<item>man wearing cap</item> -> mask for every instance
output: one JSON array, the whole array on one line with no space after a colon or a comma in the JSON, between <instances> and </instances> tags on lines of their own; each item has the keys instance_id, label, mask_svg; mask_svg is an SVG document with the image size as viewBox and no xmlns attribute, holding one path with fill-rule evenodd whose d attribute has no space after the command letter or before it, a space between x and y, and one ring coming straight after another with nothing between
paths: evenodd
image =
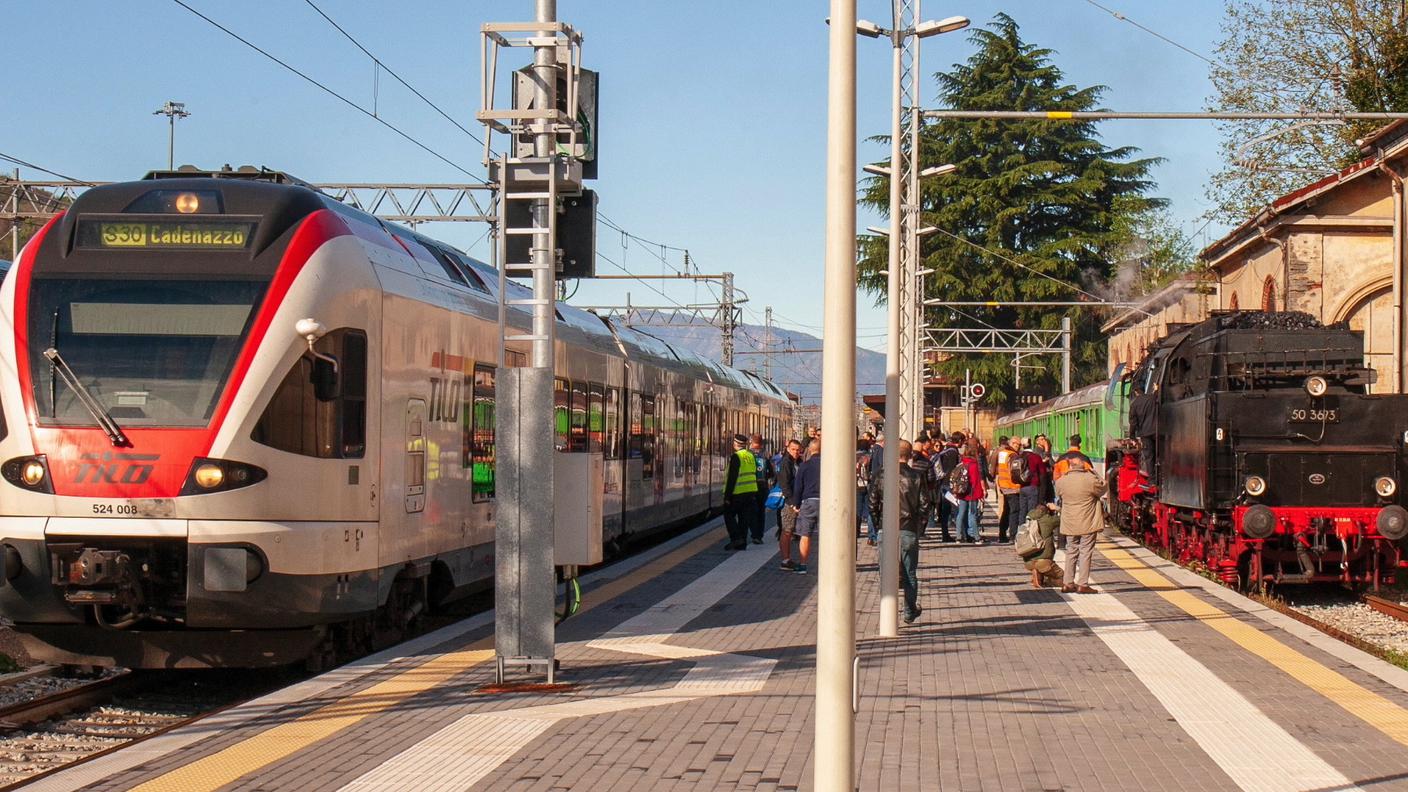
<instances>
[{"instance_id":1,"label":"man wearing cap","mask_svg":"<svg viewBox=\"0 0 1408 792\"><path fill-rule=\"evenodd\" d=\"M723 489L724 515L729 540L725 548L735 550L746 549L749 533L761 534L761 527L753 530L753 523L758 519L760 510L757 503L759 497L756 460L748 448L750 440L746 435L739 433L733 437L733 453L729 458Z\"/></svg>"}]
</instances>

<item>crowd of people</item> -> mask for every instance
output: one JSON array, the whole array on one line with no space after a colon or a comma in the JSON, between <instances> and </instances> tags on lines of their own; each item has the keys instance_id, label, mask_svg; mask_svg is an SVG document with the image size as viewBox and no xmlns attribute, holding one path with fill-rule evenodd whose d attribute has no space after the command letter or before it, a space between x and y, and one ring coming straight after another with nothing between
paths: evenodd
<instances>
[{"instance_id":1,"label":"crowd of people","mask_svg":"<svg viewBox=\"0 0 1408 792\"><path fill-rule=\"evenodd\" d=\"M989 449L975 434L961 431L948 434L923 432L913 440L897 441L900 578L904 594L903 620L910 624L920 616L918 566L921 538L936 528L942 543L986 544L980 520L991 502L996 508L997 543L1013 543L1036 588L1058 586L1067 593L1096 593L1089 580L1095 542L1105 523L1101 498L1105 487L1076 435L1069 438L1066 450L1057 456L1049 437L1002 437ZM811 429L805 442L791 439L772 457L765 452L762 436L737 434L725 476L724 499L730 551L764 543L768 511L772 511L782 571L805 575L820 520L821 438L819 430ZM858 531L872 547L878 543L884 519L885 439L866 432L857 445L856 465ZM1064 568L1053 561L1059 545L1066 548Z\"/></svg>"}]
</instances>

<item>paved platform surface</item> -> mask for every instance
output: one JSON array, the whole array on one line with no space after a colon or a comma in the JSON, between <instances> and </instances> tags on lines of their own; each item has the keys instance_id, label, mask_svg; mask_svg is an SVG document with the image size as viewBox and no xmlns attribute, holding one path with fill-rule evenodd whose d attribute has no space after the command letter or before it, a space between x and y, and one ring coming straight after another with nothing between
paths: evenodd
<instances>
[{"instance_id":1,"label":"paved platform surface","mask_svg":"<svg viewBox=\"0 0 1408 792\"><path fill-rule=\"evenodd\" d=\"M922 543L922 616L896 639L878 640L876 551L861 542L857 574L862 696L857 720L858 788L866 790L1292 790L1408 789L1408 674L1170 565L1119 537L1102 542L1093 581L1103 593L1079 596L1032 588L1010 545L942 545L930 538ZM471 620L33 784L41 790L538 790L811 789L816 576L782 572L771 545L726 553L721 528L709 526L597 576L587 588L588 609L559 628L565 690L488 694L480 688L494 680L489 619Z\"/></svg>"}]
</instances>

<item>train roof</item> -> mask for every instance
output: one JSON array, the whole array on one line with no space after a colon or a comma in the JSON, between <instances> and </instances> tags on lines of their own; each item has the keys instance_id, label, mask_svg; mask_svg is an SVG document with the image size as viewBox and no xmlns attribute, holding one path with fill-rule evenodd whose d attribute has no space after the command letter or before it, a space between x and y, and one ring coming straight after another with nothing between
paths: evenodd
<instances>
[{"instance_id":1,"label":"train roof","mask_svg":"<svg viewBox=\"0 0 1408 792\"><path fill-rule=\"evenodd\" d=\"M1045 401L1022 410L1005 415L998 419L995 425L1001 427L1010 425L1043 415L1089 406L1093 404L1103 404L1108 383L1097 383Z\"/></svg>"},{"instance_id":2,"label":"train roof","mask_svg":"<svg viewBox=\"0 0 1408 792\"><path fill-rule=\"evenodd\" d=\"M185 189L206 189L213 180L231 211L248 214L275 214L287 222L281 228L295 222L319 207L327 208L452 255L466 276L477 281L466 288L477 300L498 300L499 278L495 269L442 241L425 235L412 228L382 220L358 208L340 202L299 179L280 172L246 167L235 170L217 171L182 170L150 173L142 181L111 184L90 189L78 201L106 211L122 211L135 199L152 190ZM555 305L559 328L575 341L612 355L624 352L628 358L744 390L752 391L769 398L786 399L786 393L776 386L748 372L728 367L686 350L678 349L648 333L618 324L580 308L560 302ZM514 298L531 298L531 289L518 282L506 280L507 296ZM10 264L0 261L0 275ZM514 306L509 309L518 313L524 309Z\"/></svg>"}]
</instances>

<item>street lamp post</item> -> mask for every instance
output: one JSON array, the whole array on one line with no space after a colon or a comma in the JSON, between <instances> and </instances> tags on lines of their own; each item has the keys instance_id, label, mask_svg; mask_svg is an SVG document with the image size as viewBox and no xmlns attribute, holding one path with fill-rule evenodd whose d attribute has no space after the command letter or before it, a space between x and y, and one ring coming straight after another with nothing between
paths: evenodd
<instances>
[{"instance_id":1,"label":"street lamp post","mask_svg":"<svg viewBox=\"0 0 1408 792\"><path fill-rule=\"evenodd\" d=\"M881 637L896 637L898 633L898 604L897 595L899 571L898 526L898 476L893 472L898 466L899 441L913 434L913 410L903 406L908 399L901 386L901 367L913 371L914 359L904 361L904 353L917 348L917 332L906 350L902 351L902 311L911 310L911 326L918 314L905 300L906 294L918 302L915 287L902 267L903 225L906 186L912 186L917 194L918 175L913 161L906 164L902 133L903 109L903 52L906 45L917 47L918 40L932 35L959 30L970 24L967 18L956 16L937 21L918 22L920 0L892 0L893 28L888 30L865 20L857 20L856 29L859 34L874 38L886 35L892 44L892 89L891 156L888 172L890 191L890 223L888 233L887 317L888 323L885 411L885 437L882 483L882 528L880 540L880 596L879 633ZM916 21L913 27L904 27L906 14ZM917 206L908 227L917 228ZM915 100L912 109L916 117L920 111ZM908 154L917 158L917 149L912 147Z\"/></svg>"},{"instance_id":2,"label":"street lamp post","mask_svg":"<svg viewBox=\"0 0 1408 792\"><path fill-rule=\"evenodd\" d=\"M177 102L168 100L163 107L153 112L153 115L164 115L168 117L169 123L168 154L168 170L174 170L174 124L177 119L189 117L190 113L186 111L184 102Z\"/></svg>"}]
</instances>

